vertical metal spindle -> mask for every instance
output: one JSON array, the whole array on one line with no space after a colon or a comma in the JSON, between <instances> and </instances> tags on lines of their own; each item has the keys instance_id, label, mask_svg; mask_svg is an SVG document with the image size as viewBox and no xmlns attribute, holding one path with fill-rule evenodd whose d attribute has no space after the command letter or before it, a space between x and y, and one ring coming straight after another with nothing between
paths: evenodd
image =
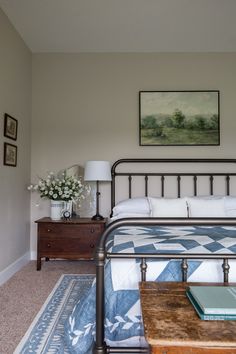
<instances>
[{"instance_id":1,"label":"vertical metal spindle","mask_svg":"<svg viewBox=\"0 0 236 354\"><path fill-rule=\"evenodd\" d=\"M211 174L210 176L210 195L213 195L213 182L214 178Z\"/></svg>"},{"instance_id":2,"label":"vertical metal spindle","mask_svg":"<svg viewBox=\"0 0 236 354\"><path fill-rule=\"evenodd\" d=\"M145 175L145 197L149 196L148 195L148 175Z\"/></svg>"},{"instance_id":3,"label":"vertical metal spindle","mask_svg":"<svg viewBox=\"0 0 236 354\"><path fill-rule=\"evenodd\" d=\"M141 258L140 268L141 274L141 281L146 281L147 266L146 259L147 258Z\"/></svg>"},{"instance_id":4,"label":"vertical metal spindle","mask_svg":"<svg viewBox=\"0 0 236 354\"><path fill-rule=\"evenodd\" d=\"M114 205L115 207L115 175L113 171L112 172L111 190L111 210L112 212ZM112 213L111 211L111 215L112 217Z\"/></svg>"},{"instance_id":5,"label":"vertical metal spindle","mask_svg":"<svg viewBox=\"0 0 236 354\"><path fill-rule=\"evenodd\" d=\"M230 266L228 262L228 259L223 259L223 263L222 265L224 277L224 283L228 283L229 279L229 272Z\"/></svg>"},{"instance_id":6,"label":"vertical metal spindle","mask_svg":"<svg viewBox=\"0 0 236 354\"><path fill-rule=\"evenodd\" d=\"M230 193L230 177L228 174L226 177L226 195L228 195L229 197Z\"/></svg>"},{"instance_id":7,"label":"vertical metal spindle","mask_svg":"<svg viewBox=\"0 0 236 354\"><path fill-rule=\"evenodd\" d=\"M182 269L182 281L185 282L187 281L188 265L188 263L187 259L182 259L181 267Z\"/></svg>"},{"instance_id":8,"label":"vertical metal spindle","mask_svg":"<svg viewBox=\"0 0 236 354\"><path fill-rule=\"evenodd\" d=\"M197 175L195 175L193 176L194 188L194 196L197 196Z\"/></svg>"},{"instance_id":9,"label":"vertical metal spindle","mask_svg":"<svg viewBox=\"0 0 236 354\"><path fill-rule=\"evenodd\" d=\"M178 192L178 198L180 198L181 192L180 188L180 184L181 178L179 174L177 177Z\"/></svg>"},{"instance_id":10,"label":"vertical metal spindle","mask_svg":"<svg viewBox=\"0 0 236 354\"><path fill-rule=\"evenodd\" d=\"M165 177L163 174L161 177L161 196L164 197L164 185Z\"/></svg>"},{"instance_id":11,"label":"vertical metal spindle","mask_svg":"<svg viewBox=\"0 0 236 354\"><path fill-rule=\"evenodd\" d=\"M132 188L131 187L132 177L130 174L128 178L129 184L129 198L133 197L132 196Z\"/></svg>"}]
</instances>

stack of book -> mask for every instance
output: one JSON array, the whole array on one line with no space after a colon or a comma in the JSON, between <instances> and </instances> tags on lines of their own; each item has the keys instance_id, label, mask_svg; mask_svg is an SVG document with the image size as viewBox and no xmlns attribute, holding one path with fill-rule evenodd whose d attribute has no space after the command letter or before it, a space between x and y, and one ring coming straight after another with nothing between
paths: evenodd
<instances>
[{"instance_id":1,"label":"stack of book","mask_svg":"<svg viewBox=\"0 0 236 354\"><path fill-rule=\"evenodd\" d=\"M189 286L186 291L187 296L195 309L200 318L204 320L236 320L236 287L228 286Z\"/></svg>"}]
</instances>

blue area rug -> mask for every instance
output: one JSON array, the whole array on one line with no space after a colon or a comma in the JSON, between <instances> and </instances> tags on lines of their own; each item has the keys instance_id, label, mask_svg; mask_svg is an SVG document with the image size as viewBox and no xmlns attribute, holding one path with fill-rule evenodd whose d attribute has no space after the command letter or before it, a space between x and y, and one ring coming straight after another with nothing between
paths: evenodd
<instances>
[{"instance_id":1,"label":"blue area rug","mask_svg":"<svg viewBox=\"0 0 236 354\"><path fill-rule=\"evenodd\" d=\"M95 275L78 275L64 274L59 280L38 314L15 350L13 354L70 354L64 342L64 323L73 310L74 306L80 298L85 295L91 286Z\"/></svg>"}]
</instances>

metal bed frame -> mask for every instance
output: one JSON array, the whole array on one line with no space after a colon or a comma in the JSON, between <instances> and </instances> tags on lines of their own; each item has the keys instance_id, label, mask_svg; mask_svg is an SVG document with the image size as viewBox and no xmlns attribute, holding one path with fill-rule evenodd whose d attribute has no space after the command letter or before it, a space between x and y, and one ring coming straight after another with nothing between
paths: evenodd
<instances>
[{"instance_id":1,"label":"metal bed frame","mask_svg":"<svg viewBox=\"0 0 236 354\"><path fill-rule=\"evenodd\" d=\"M226 226L224 225L236 226L236 218L139 218L127 218L117 220L109 224L102 236L96 252L96 340L93 350L93 354L120 353L149 353L148 348L134 347L110 347L106 345L104 334L104 318L105 310L104 297L105 293L104 276L104 269L106 260L116 258L133 258L140 259L140 265L141 281L146 281L147 264L145 260L149 258L164 259L181 259L182 277L182 281L187 281L188 265L188 259L222 259L223 277L224 283L228 283L229 279L229 259L236 259L236 254L204 254L200 253L194 254L169 254L165 253L159 254L152 254L110 253L106 251L106 241L111 232L121 226L154 226L158 225L167 226L200 225L210 226L211 225L217 225ZM156 164L175 163L186 164L184 163L221 164L231 166L236 164L236 159L153 159L120 159L114 163L111 170L112 174L111 193L111 210L115 206L116 200L115 192L116 190L116 177L125 175L128 179L128 190L129 198L132 198L132 178L135 176L144 176L145 196L148 196L149 176L161 177L161 196L165 197L165 177L168 176L176 177L177 187L177 196L180 197L181 193L181 176L192 176L193 184L193 195L198 196L197 180L199 176L204 176L209 178L209 194L214 196L214 176L222 176L225 180L225 194L230 196L231 178L236 176L236 172L218 172L184 173L134 172L118 172L117 167L121 164Z\"/></svg>"}]
</instances>

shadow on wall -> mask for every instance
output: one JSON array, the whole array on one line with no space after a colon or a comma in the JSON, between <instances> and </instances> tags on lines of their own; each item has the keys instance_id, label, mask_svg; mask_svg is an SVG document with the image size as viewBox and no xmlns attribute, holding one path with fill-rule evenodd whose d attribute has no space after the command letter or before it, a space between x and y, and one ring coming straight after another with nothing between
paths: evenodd
<instances>
[{"instance_id":1,"label":"shadow on wall","mask_svg":"<svg viewBox=\"0 0 236 354\"><path fill-rule=\"evenodd\" d=\"M68 176L72 176L77 178L80 177L83 184L90 186L91 190L89 194L84 198L86 199L82 199L77 202L73 203L73 209L72 209L75 216L86 217L91 217L95 214L96 210L96 182L84 182L84 168L81 166L77 165L73 165L65 169L65 171Z\"/></svg>"}]
</instances>

